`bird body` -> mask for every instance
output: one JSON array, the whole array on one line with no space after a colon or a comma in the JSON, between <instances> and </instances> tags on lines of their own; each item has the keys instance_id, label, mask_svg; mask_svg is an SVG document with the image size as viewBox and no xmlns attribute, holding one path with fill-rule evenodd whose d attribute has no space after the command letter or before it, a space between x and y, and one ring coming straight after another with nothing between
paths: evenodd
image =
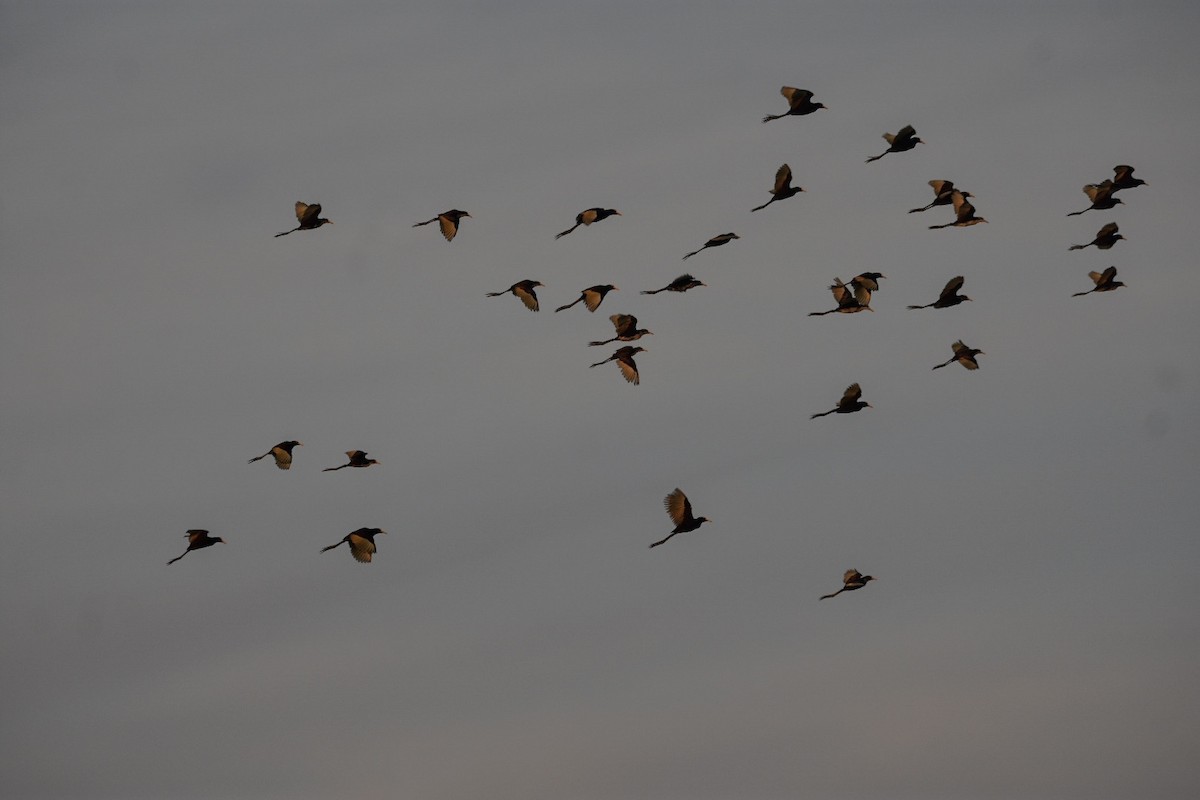
<instances>
[{"instance_id":1,"label":"bird body","mask_svg":"<svg viewBox=\"0 0 1200 800\"><path fill-rule=\"evenodd\" d=\"M487 293L487 297L493 297L500 296L506 293L511 293L516 297L521 300L525 307L532 311L538 311L540 307L538 299L535 291L535 287L544 286L541 282L533 280L524 280L514 284L506 290L498 292L491 292Z\"/></svg>"},{"instance_id":2,"label":"bird body","mask_svg":"<svg viewBox=\"0 0 1200 800\"><path fill-rule=\"evenodd\" d=\"M850 287L843 283L840 278L835 278L833 283L829 288L832 292L837 303L837 307L828 311L820 312L810 312L808 316L819 316L834 313L848 314L874 310L870 308L871 292L864 281Z\"/></svg>"},{"instance_id":3,"label":"bird body","mask_svg":"<svg viewBox=\"0 0 1200 800\"><path fill-rule=\"evenodd\" d=\"M938 225L931 225L928 229L938 229L950 227L967 227L982 223L988 223L986 219L976 216L976 209L966 198L965 194L955 189L951 194L951 200L956 216L955 222Z\"/></svg>"},{"instance_id":4,"label":"bird body","mask_svg":"<svg viewBox=\"0 0 1200 800\"><path fill-rule=\"evenodd\" d=\"M613 285L596 285L583 290L579 298L572 302L554 309L557 312L567 309L582 301L590 312L594 312L599 306L608 292L619 289Z\"/></svg>"},{"instance_id":5,"label":"bird body","mask_svg":"<svg viewBox=\"0 0 1200 800\"><path fill-rule=\"evenodd\" d=\"M615 328L616 337L607 340L590 342L588 346L599 346L618 341L635 341L646 335L653 335L651 331L637 328L637 318L631 315L621 314L613 314L609 318Z\"/></svg>"},{"instance_id":6,"label":"bird body","mask_svg":"<svg viewBox=\"0 0 1200 800\"><path fill-rule=\"evenodd\" d=\"M438 215L431 219L423 222L415 223L413 227L428 225L434 222L438 222L443 236L449 242L453 240L457 234L460 221L462 218L471 216L469 213L461 210L454 209Z\"/></svg>"},{"instance_id":7,"label":"bird body","mask_svg":"<svg viewBox=\"0 0 1200 800\"><path fill-rule=\"evenodd\" d=\"M946 205L950 205L953 200L953 193L955 189L953 181L936 179L927 182L933 188L935 195L934 200L926 206L917 208L910 209L908 213L917 213L925 211L935 206ZM969 192L962 192L963 197L969 197L974 196Z\"/></svg>"},{"instance_id":8,"label":"bird body","mask_svg":"<svg viewBox=\"0 0 1200 800\"><path fill-rule=\"evenodd\" d=\"M696 279L691 275L686 273L674 279L670 284L660 289L652 290L643 290L641 294L656 294L665 291L679 292L681 293L700 286L707 286L704 283Z\"/></svg>"},{"instance_id":9,"label":"bird body","mask_svg":"<svg viewBox=\"0 0 1200 800\"><path fill-rule=\"evenodd\" d=\"M855 569L849 569L844 573L843 580L844 586L836 592L826 595L820 597L821 600L834 597L845 591L852 591L863 588L869 582L877 579L869 575L864 576Z\"/></svg>"},{"instance_id":10,"label":"bird body","mask_svg":"<svg viewBox=\"0 0 1200 800\"><path fill-rule=\"evenodd\" d=\"M196 529L186 531L185 538L189 539L187 548L182 555L167 562L168 565L172 564L181 559L189 552L211 546L217 543L225 543L224 539L220 537L210 537L208 530Z\"/></svg>"},{"instance_id":11,"label":"bird body","mask_svg":"<svg viewBox=\"0 0 1200 800\"><path fill-rule=\"evenodd\" d=\"M346 535L342 540L332 545L322 548L321 553L339 547L343 543L347 544L353 557L361 563L369 563L376 552L374 537L379 534L388 533L378 528L361 528Z\"/></svg>"},{"instance_id":12,"label":"bird body","mask_svg":"<svg viewBox=\"0 0 1200 800\"><path fill-rule=\"evenodd\" d=\"M864 408L872 408L871 404L860 400L862 392L859 383L854 383L847 388L835 408L825 412L811 414L810 419L825 416L834 413L844 414L856 412Z\"/></svg>"},{"instance_id":13,"label":"bird body","mask_svg":"<svg viewBox=\"0 0 1200 800\"><path fill-rule=\"evenodd\" d=\"M247 463L253 463L264 458L269 455L273 457L278 468L282 470L287 470L291 468L293 457L292 451L295 446L302 446L302 443L294 440L289 440L278 444L273 447L267 452L251 459Z\"/></svg>"},{"instance_id":14,"label":"bird body","mask_svg":"<svg viewBox=\"0 0 1200 800\"><path fill-rule=\"evenodd\" d=\"M936 369L944 367L956 361L969 371L977 370L979 366L976 359L977 355L986 354L980 350L971 348L964 344L962 340L957 340L952 346L954 352L954 356L946 362L935 366L931 369Z\"/></svg>"},{"instance_id":15,"label":"bird body","mask_svg":"<svg viewBox=\"0 0 1200 800\"><path fill-rule=\"evenodd\" d=\"M712 522L708 517L694 517L690 501L680 488L677 488L664 498L664 506L669 516L676 526L672 532L664 538L649 545L650 549L662 544L677 534L697 530L704 522Z\"/></svg>"},{"instance_id":16,"label":"bird body","mask_svg":"<svg viewBox=\"0 0 1200 800\"><path fill-rule=\"evenodd\" d=\"M1115 189L1113 180L1106 180L1098 184L1087 184L1081 189L1092 202L1090 206L1080 211L1068 213L1068 216L1080 215L1091 210L1108 210L1114 208L1118 204L1123 204L1123 200L1112 196Z\"/></svg>"},{"instance_id":17,"label":"bird body","mask_svg":"<svg viewBox=\"0 0 1200 800\"><path fill-rule=\"evenodd\" d=\"M1126 238L1118 233L1119 228L1117 222L1111 222L1104 225L1097 233L1095 238L1090 242L1086 244L1078 244L1070 246L1069 250L1079 250L1091 246L1096 246L1098 249L1105 250L1111 249L1117 241Z\"/></svg>"},{"instance_id":18,"label":"bird body","mask_svg":"<svg viewBox=\"0 0 1200 800\"><path fill-rule=\"evenodd\" d=\"M879 155L867 159L866 163L878 160L890 153L907 151L915 148L917 144L925 142L916 136L915 130L912 125L907 125L895 134L885 133L881 136L889 143L889 148Z\"/></svg>"},{"instance_id":19,"label":"bird body","mask_svg":"<svg viewBox=\"0 0 1200 800\"><path fill-rule=\"evenodd\" d=\"M1095 285L1094 289L1084 292L1075 293L1071 296L1081 296L1095 292L1104 292L1113 291L1124 286L1123 282L1114 280L1118 270L1114 266L1110 266L1102 272L1097 272L1093 271L1088 273Z\"/></svg>"},{"instance_id":20,"label":"bird body","mask_svg":"<svg viewBox=\"0 0 1200 800\"><path fill-rule=\"evenodd\" d=\"M608 358L590 365L590 367L595 367L611 361L616 361L621 373L628 382L635 385L640 385L640 377L637 366L632 357L640 352L649 351L639 346L623 346L616 351Z\"/></svg>"},{"instance_id":21,"label":"bird body","mask_svg":"<svg viewBox=\"0 0 1200 800\"><path fill-rule=\"evenodd\" d=\"M569 234L581 225L588 226L595 222L600 221L614 215L623 215L615 209L607 209L594 207L577 214L575 224L570 228L559 233L554 237L557 239Z\"/></svg>"},{"instance_id":22,"label":"bird body","mask_svg":"<svg viewBox=\"0 0 1200 800\"><path fill-rule=\"evenodd\" d=\"M751 209L752 212L764 209L773 202L790 198L805 190L800 186L793 187L791 183L793 178L790 166L785 163L777 170L774 186L770 192L773 198L762 205Z\"/></svg>"},{"instance_id":23,"label":"bird body","mask_svg":"<svg viewBox=\"0 0 1200 800\"><path fill-rule=\"evenodd\" d=\"M966 301L971 301L970 297L958 294L964 283L964 276L956 276L946 283L938 298L932 303L924 305L909 305L908 309L939 308L945 308L952 307Z\"/></svg>"},{"instance_id":24,"label":"bird body","mask_svg":"<svg viewBox=\"0 0 1200 800\"><path fill-rule=\"evenodd\" d=\"M808 115L819 109L828 108L822 103L812 103L813 92L788 86L782 86L779 93L789 102L789 110L783 114L775 115L767 115L762 119L763 123L793 115L798 116Z\"/></svg>"},{"instance_id":25,"label":"bird body","mask_svg":"<svg viewBox=\"0 0 1200 800\"><path fill-rule=\"evenodd\" d=\"M335 471L349 467L354 468L365 468L381 462L377 460L368 458L366 451L357 450L345 451L350 462L336 467L322 469L322 471Z\"/></svg>"},{"instance_id":26,"label":"bird body","mask_svg":"<svg viewBox=\"0 0 1200 800\"><path fill-rule=\"evenodd\" d=\"M299 223L297 228L275 234L276 238L301 230L311 230L326 224L333 224L332 220L319 217L323 207L319 204L306 204L298 200L295 204L295 214Z\"/></svg>"},{"instance_id":27,"label":"bird body","mask_svg":"<svg viewBox=\"0 0 1200 800\"><path fill-rule=\"evenodd\" d=\"M735 239L741 238L735 233L731 232L716 236L707 241L702 247L695 251L689 253L682 257L685 260L697 254L703 250L712 247L716 247L724 245Z\"/></svg>"}]
</instances>

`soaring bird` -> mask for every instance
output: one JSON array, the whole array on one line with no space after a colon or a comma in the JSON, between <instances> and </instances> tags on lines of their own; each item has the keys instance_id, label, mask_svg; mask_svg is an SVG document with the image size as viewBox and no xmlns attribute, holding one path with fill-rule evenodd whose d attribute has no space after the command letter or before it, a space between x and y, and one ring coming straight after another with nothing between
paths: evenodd
<instances>
[{"instance_id":1,"label":"soaring bird","mask_svg":"<svg viewBox=\"0 0 1200 800\"><path fill-rule=\"evenodd\" d=\"M441 233L448 242L453 240L457 234L460 221L463 217L470 217L470 213L460 210L455 209L440 214L433 218L423 222L415 223L413 227L428 225L434 222L438 222L440 227Z\"/></svg>"},{"instance_id":2,"label":"soaring bird","mask_svg":"<svg viewBox=\"0 0 1200 800\"><path fill-rule=\"evenodd\" d=\"M364 451L358 450L345 451L350 462L336 467L322 469L322 471L336 471L347 467L358 468L365 468L381 462L375 459L367 458L368 454Z\"/></svg>"},{"instance_id":3,"label":"soaring bird","mask_svg":"<svg viewBox=\"0 0 1200 800\"><path fill-rule=\"evenodd\" d=\"M326 224L333 224L332 220L319 217L323 207L319 204L310 205L297 201L295 205L295 213L299 224L297 228L275 234L276 238L301 230L311 230Z\"/></svg>"},{"instance_id":4,"label":"soaring bird","mask_svg":"<svg viewBox=\"0 0 1200 800\"><path fill-rule=\"evenodd\" d=\"M836 308L822 312L810 312L808 316L818 316L833 313L849 314L864 311L874 311L870 307L871 292L865 284L861 283L850 288L838 278L834 278L834 282L829 288L832 292L835 300L838 304Z\"/></svg>"},{"instance_id":5,"label":"soaring bird","mask_svg":"<svg viewBox=\"0 0 1200 800\"><path fill-rule=\"evenodd\" d=\"M819 109L828 108L822 103L812 103L813 92L783 85L780 90L781 95L789 102L789 111L779 115L768 115L763 118L764 123L791 115L801 116L810 114Z\"/></svg>"},{"instance_id":6,"label":"soaring bird","mask_svg":"<svg viewBox=\"0 0 1200 800\"><path fill-rule=\"evenodd\" d=\"M1094 281L1095 287L1087 292L1074 293L1072 296L1081 296L1095 292L1102 292L1113 291L1126 285L1123 282L1114 280L1118 270L1114 266L1110 266L1101 273L1092 271L1088 273L1090 278Z\"/></svg>"},{"instance_id":7,"label":"soaring bird","mask_svg":"<svg viewBox=\"0 0 1200 800\"><path fill-rule=\"evenodd\" d=\"M712 522L708 517L694 517L690 501L680 487L676 489L664 498L664 506L670 518L676 525L675 529L666 537L649 545L650 548L663 544L677 534L694 531L706 522Z\"/></svg>"},{"instance_id":8,"label":"soaring bird","mask_svg":"<svg viewBox=\"0 0 1200 800\"><path fill-rule=\"evenodd\" d=\"M836 596L844 591L851 591L863 588L869 581L876 580L873 576L868 575L864 576L855 569L849 569L844 573L843 580L844 586L836 592L820 597L821 600L831 598Z\"/></svg>"},{"instance_id":9,"label":"soaring bird","mask_svg":"<svg viewBox=\"0 0 1200 800\"><path fill-rule=\"evenodd\" d=\"M801 187L791 185L793 177L790 166L785 163L776 171L774 187L770 191L772 198L764 204L750 210L753 212L764 209L773 202L790 198L805 190Z\"/></svg>"},{"instance_id":10,"label":"soaring bird","mask_svg":"<svg viewBox=\"0 0 1200 800\"><path fill-rule=\"evenodd\" d=\"M533 280L524 280L514 284L506 290L498 292L491 292L487 293L487 297L493 297L500 296L506 293L511 293L523 302L526 308L535 312L539 310L539 302L535 291L535 287L544 286L541 282Z\"/></svg>"},{"instance_id":11,"label":"soaring bird","mask_svg":"<svg viewBox=\"0 0 1200 800\"><path fill-rule=\"evenodd\" d=\"M602 302L608 292L619 289L613 285L596 285L583 290L579 298L572 302L554 309L557 312L567 309L582 301L590 312L594 312Z\"/></svg>"},{"instance_id":12,"label":"soaring bird","mask_svg":"<svg viewBox=\"0 0 1200 800\"><path fill-rule=\"evenodd\" d=\"M967 227L982 223L988 223L986 219L975 215L976 209L966 198L965 194L955 189L951 194L951 200L956 216L955 222L938 225L931 225L928 229L938 229L950 227Z\"/></svg>"},{"instance_id":13,"label":"soaring bird","mask_svg":"<svg viewBox=\"0 0 1200 800\"><path fill-rule=\"evenodd\" d=\"M197 529L187 530L185 537L189 540L187 548L182 555L167 562L168 566L169 565L181 559L189 552L211 546L217 543L225 543L224 539L220 537L210 537L207 530Z\"/></svg>"},{"instance_id":14,"label":"soaring bird","mask_svg":"<svg viewBox=\"0 0 1200 800\"><path fill-rule=\"evenodd\" d=\"M866 160L866 164L880 159L889 153L907 151L913 149L919 143L924 143L922 139L916 137L915 129L911 125L907 125L895 134L885 133L881 136L889 143L889 148L878 156L871 157Z\"/></svg>"},{"instance_id":15,"label":"soaring bird","mask_svg":"<svg viewBox=\"0 0 1200 800\"><path fill-rule=\"evenodd\" d=\"M643 290L641 294L656 294L664 291L681 292L685 292L693 288L707 285L696 279L691 275L686 273L675 279L668 285L662 288L654 290Z\"/></svg>"},{"instance_id":16,"label":"soaring bird","mask_svg":"<svg viewBox=\"0 0 1200 800\"><path fill-rule=\"evenodd\" d=\"M613 314L609 318L615 328L616 337L601 341L591 341L588 346L600 346L617 341L635 341L646 335L653 335L651 330L637 328L637 318L631 315L621 314Z\"/></svg>"},{"instance_id":17,"label":"soaring bird","mask_svg":"<svg viewBox=\"0 0 1200 800\"><path fill-rule=\"evenodd\" d=\"M293 458L292 451L295 446L302 446L301 442L291 440L280 443L271 448L268 452L249 460L248 463L253 463L264 458L269 455L273 456L277 467L282 470L287 470L291 467Z\"/></svg>"},{"instance_id":18,"label":"soaring bird","mask_svg":"<svg viewBox=\"0 0 1200 800\"><path fill-rule=\"evenodd\" d=\"M623 215L615 209L605 209L596 207L585 210L577 215L575 224L570 228L559 233L555 236L556 240L570 233L581 225L588 226L595 222L600 221L614 215Z\"/></svg>"},{"instance_id":19,"label":"soaring bird","mask_svg":"<svg viewBox=\"0 0 1200 800\"><path fill-rule=\"evenodd\" d=\"M640 385L640 377L637 366L632 357L640 352L647 352L648 350L639 346L623 346L616 351L608 358L590 365L590 367L595 367L611 361L616 361L619 368L628 383Z\"/></svg>"},{"instance_id":20,"label":"soaring bird","mask_svg":"<svg viewBox=\"0 0 1200 800\"><path fill-rule=\"evenodd\" d=\"M944 367L956 361L968 370L975 370L980 369L976 359L977 355L986 354L980 350L971 348L966 345L960 340L953 343L954 356L946 362L935 366L931 369L936 369Z\"/></svg>"},{"instance_id":21,"label":"soaring bird","mask_svg":"<svg viewBox=\"0 0 1200 800\"><path fill-rule=\"evenodd\" d=\"M1068 213L1068 216L1080 215L1091 210L1108 210L1114 208L1118 204L1123 204L1123 200L1112 196L1115 186L1112 180L1106 180L1098 184L1087 184L1081 189L1092 202L1090 206L1080 211Z\"/></svg>"},{"instance_id":22,"label":"soaring bird","mask_svg":"<svg viewBox=\"0 0 1200 800\"><path fill-rule=\"evenodd\" d=\"M928 184L933 188L935 195L934 200L926 206L917 208L910 209L908 213L917 213L925 211L936 206L945 205L950 205L953 199L952 196L955 189L953 182L948 180L935 180L928 181ZM965 197L971 197L973 196L969 191L960 193Z\"/></svg>"},{"instance_id":23,"label":"soaring bird","mask_svg":"<svg viewBox=\"0 0 1200 800\"><path fill-rule=\"evenodd\" d=\"M363 527L348 534L340 541L332 545L322 548L321 553L333 549L344 543L348 545L352 555L358 562L367 563L372 562L372 557L376 550L374 539L375 535L388 533L378 528L367 528Z\"/></svg>"},{"instance_id":24,"label":"soaring bird","mask_svg":"<svg viewBox=\"0 0 1200 800\"><path fill-rule=\"evenodd\" d=\"M858 382L847 387L842 397L838 402L836 407L826 412L811 414L810 419L824 416L834 413L844 414L856 412L864 408L873 408L870 403L861 401L862 390Z\"/></svg>"},{"instance_id":25,"label":"soaring bird","mask_svg":"<svg viewBox=\"0 0 1200 800\"><path fill-rule=\"evenodd\" d=\"M1150 185L1146 181L1133 177L1134 167L1127 165L1119 165L1114 168L1113 188L1112 191L1115 192L1122 189L1135 188L1142 185Z\"/></svg>"},{"instance_id":26,"label":"soaring bird","mask_svg":"<svg viewBox=\"0 0 1200 800\"><path fill-rule=\"evenodd\" d=\"M712 247L716 247L724 245L735 239L741 238L735 233L730 232L716 236L710 239L699 249L683 256L683 261L697 254L703 250Z\"/></svg>"},{"instance_id":27,"label":"soaring bird","mask_svg":"<svg viewBox=\"0 0 1200 800\"><path fill-rule=\"evenodd\" d=\"M939 308L950 308L963 302L973 300L969 296L958 294L964 283L964 276L956 276L949 280L941 292L937 300L932 303L924 305L909 305L908 309Z\"/></svg>"},{"instance_id":28,"label":"soaring bird","mask_svg":"<svg viewBox=\"0 0 1200 800\"><path fill-rule=\"evenodd\" d=\"M1119 228L1117 222L1110 222L1103 226L1097 233L1095 238L1090 242L1086 244L1076 244L1069 247L1069 250L1076 250L1083 249L1090 246L1095 246L1099 249L1103 250L1107 250L1111 248L1115 245L1116 241L1126 239L1122 235L1118 233Z\"/></svg>"}]
</instances>

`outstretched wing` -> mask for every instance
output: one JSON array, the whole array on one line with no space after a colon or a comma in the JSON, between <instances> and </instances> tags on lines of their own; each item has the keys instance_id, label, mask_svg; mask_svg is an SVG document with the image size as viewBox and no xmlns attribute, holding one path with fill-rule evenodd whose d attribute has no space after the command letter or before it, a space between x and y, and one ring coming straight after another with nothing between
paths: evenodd
<instances>
[{"instance_id":1,"label":"outstretched wing","mask_svg":"<svg viewBox=\"0 0 1200 800\"><path fill-rule=\"evenodd\" d=\"M693 518L692 509L689 499L679 487L664 498L664 505L669 516L674 523L678 526Z\"/></svg>"}]
</instances>

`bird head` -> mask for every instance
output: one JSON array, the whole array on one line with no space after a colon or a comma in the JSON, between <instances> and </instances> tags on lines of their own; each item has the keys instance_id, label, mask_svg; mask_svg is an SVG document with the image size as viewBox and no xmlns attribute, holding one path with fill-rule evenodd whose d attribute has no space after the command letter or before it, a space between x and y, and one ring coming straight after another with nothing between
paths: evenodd
<instances>
[{"instance_id":1,"label":"bird head","mask_svg":"<svg viewBox=\"0 0 1200 800\"><path fill-rule=\"evenodd\" d=\"M222 537L215 537L215 541L218 542L222 543L226 543L226 539L225 541Z\"/></svg>"},{"instance_id":2,"label":"bird head","mask_svg":"<svg viewBox=\"0 0 1200 800\"><path fill-rule=\"evenodd\" d=\"M961 297L962 301L974 301L968 296L962 295Z\"/></svg>"}]
</instances>

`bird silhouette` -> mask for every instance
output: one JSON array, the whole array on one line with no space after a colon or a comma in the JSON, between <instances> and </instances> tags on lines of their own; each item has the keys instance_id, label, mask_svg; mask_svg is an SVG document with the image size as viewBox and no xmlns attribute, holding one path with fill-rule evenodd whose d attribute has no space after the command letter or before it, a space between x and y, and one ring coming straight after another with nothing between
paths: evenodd
<instances>
[{"instance_id":1,"label":"bird silhouette","mask_svg":"<svg viewBox=\"0 0 1200 800\"><path fill-rule=\"evenodd\" d=\"M950 205L952 202L952 196L955 189L953 182L948 180L935 180L928 181L928 184L933 188L935 195L934 200L926 206L917 208L910 209L908 213L917 213L925 211L936 206L945 205ZM973 195L969 192L962 192L963 197L972 197Z\"/></svg>"},{"instance_id":2,"label":"bird silhouette","mask_svg":"<svg viewBox=\"0 0 1200 800\"><path fill-rule=\"evenodd\" d=\"M457 234L460 221L463 217L470 217L470 213L460 210L454 209L438 215L431 219L423 222L415 223L413 227L428 225L434 222L438 222L440 227L441 233L448 242L453 240Z\"/></svg>"},{"instance_id":3,"label":"bird silhouette","mask_svg":"<svg viewBox=\"0 0 1200 800\"><path fill-rule=\"evenodd\" d=\"M588 346L600 346L617 341L635 341L646 335L653 335L651 330L637 328L638 320L633 315L615 314L609 317L614 327L616 336L610 339L601 341L591 341Z\"/></svg>"},{"instance_id":4,"label":"bird silhouette","mask_svg":"<svg viewBox=\"0 0 1200 800\"><path fill-rule=\"evenodd\" d=\"M764 204L750 210L753 212L764 209L774 202L790 198L805 190L801 187L791 185L793 177L790 166L785 163L776 172L774 187L770 191L772 198Z\"/></svg>"},{"instance_id":5,"label":"bird silhouette","mask_svg":"<svg viewBox=\"0 0 1200 800\"><path fill-rule=\"evenodd\" d=\"M1095 238L1090 242L1086 244L1076 244L1069 247L1071 251L1083 249L1090 246L1095 246L1099 249L1104 250L1110 249L1115 245L1116 241L1125 239L1125 237L1118 233L1119 228L1117 222L1111 222L1104 225L1097 233Z\"/></svg>"},{"instance_id":6,"label":"bird silhouette","mask_svg":"<svg viewBox=\"0 0 1200 800\"><path fill-rule=\"evenodd\" d=\"M1119 165L1114 168L1113 188L1112 191L1115 192L1122 189L1135 188L1142 185L1150 185L1146 181L1133 177L1134 167L1127 165Z\"/></svg>"},{"instance_id":7,"label":"bird silhouette","mask_svg":"<svg viewBox=\"0 0 1200 800\"><path fill-rule=\"evenodd\" d=\"M691 275L686 273L675 279L668 285L662 288L654 290L643 290L641 294L656 294L665 291L680 292L685 292L693 288L707 285L696 279Z\"/></svg>"},{"instance_id":8,"label":"bird silhouette","mask_svg":"<svg viewBox=\"0 0 1200 800\"><path fill-rule=\"evenodd\" d=\"M864 282L850 288L839 279L835 278L833 284L829 287L837 303L837 307L828 311L818 312L810 312L808 316L819 316L834 313L849 314L864 311L874 311L870 307L871 292Z\"/></svg>"},{"instance_id":9,"label":"bird silhouette","mask_svg":"<svg viewBox=\"0 0 1200 800\"><path fill-rule=\"evenodd\" d=\"M939 308L948 308L972 300L969 296L957 294L964 284L964 276L955 276L947 282L937 299L932 303L924 305L909 305L908 309Z\"/></svg>"},{"instance_id":10,"label":"bird silhouette","mask_svg":"<svg viewBox=\"0 0 1200 800\"><path fill-rule=\"evenodd\" d=\"M581 225L588 226L595 222L600 221L614 215L623 215L615 209L605 209L596 207L585 210L577 215L575 224L570 228L559 233L554 237L557 239L569 234Z\"/></svg>"},{"instance_id":11,"label":"bird silhouette","mask_svg":"<svg viewBox=\"0 0 1200 800\"><path fill-rule=\"evenodd\" d=\"M975 358L979 355L986 354L980 350L971 348L966 345L960 340L953 343L954 356L946 362L935 366L931 369L936 369L944 367L956 361L968 370L976 370L980 367Z\"/></svg>"},{"instance_id":12,"label":"bird silhouette","mask_svg":"<svg viewBox=\"0 0 1200 800\"><path fill-rule=\"evenodd\" d=\"M616 351L608 358L590 365L590 367L595 367L615 360L626 381L635 385L640 385L640 377L637 366L632 357L640 352L648 352L648 350L639 346L623 346Z\"/></svg>"},{"instance_id":13,"label":"bird silhouette","mask_svg":"<svg viewBox=\"0 0 1200 800\"><path fill-rule=\"evenodd\" d=\"M783 85L780 90L781 95L789 102L789 111L779 115L768 115L763 117L762 122L764 123L792 115L801 116L810 114L819 109L828 109L823 103L812 103L813 92Z\"/></svg>"},{"instance_id":14,"label":"bird silhouette","mask_svg":"<svg viewBox=\"0 0 1200 800\"><path fill-rule=\"evenodd\" d=\"M921 139L916 137L915 129L911 125L907 125L895 134L885 133L881 136L889 143L889 148L879 155L867 159L866 163L878 160L890 153L896 153L911 150L919 143L925 143Z\"/></svg>"},{"instance_id":15,"label":"bird silhouette","mask_svg":"<svg viewBox=\"0 0 1200 800\"><path fill-rule=\"evenodd\" d=\"M861 401L862 390L858 382L847 387L842 397L838 402L836 407L825 412L811 414L810 419L821 417L834 413L844 414L856 412L864 408L873 408L870 403Z\"/></svg>"},{"instance_id":16,"label":"bird silhouette","mask_svg":"<svg viewBox=\"0 0 1200 800\"><path fill-rule=\"evenodd\" d=\"M278 444L271 448L268 452L249 460L248 463L253 463L264 458L269 455L273 456L277 467L282 470L287 470L291 468L293 457L292 451L295 446L302 446L301 442L290 440Z\"/></svg>"},{"instance_id":17,"label":"bird silhouette","mask_svg":"<svg viewBox=\"0 0 1200 800\"><path fill-rule=\"evenodd\" d=\"M651 549L666 542L677 534L697 530L703 523L713 521L706 517L694 517L690 501L680 488L676 488L664 498L664 506L670 518L677 525L672 532L664 538L649 545Z\"/></svg>"},{"instance_id":18,"label":"bird silhouette","mask_svg":"<svg viewBox=\"0 0 1200 800\"><path fill-rule=\"evenodd\" d=\"M931 229L938 229L950 227L967 227L982 223L988 223L986 219L975 215L976 209L966 198L962 192L956 190L951 193L953 207L956 215L955 221L944 224L927 226Z\"/></svg>"},{"instance_id":19,"label":"bird silhouette","mask_svg":"<svg viewBox=\"0 0 1200 800\"><path fill-rule=\"evenodd\" d=\"M369 563L376 552L376 546L374 539L375 535L388 533L378 528L368 528L364 527L350 533L338 542L332 545L322 548L321 553L333 549L344 543L347 544L353 557L361 563Z\"/></svg>"},{"instance_id":20,"label":"bird silhouette","mask_svg":"<svg viewBox=\"0 0 1200 800\"><path fill-rule=\"evenodd\" d=\"M877 272L864 272L851 279L850 284L853 287L857 298L863 289L869 292L874 292L879 290L880 286L878 282L881 279L885 279L887 277ZM869 304L869 293L865 299Z\"/></svg>"},{"instance_id":21,"label":"bird silhouette","mask_svg":"<svg viewBox=\"0 0 1200 800\"><path fill-rule=\"evenodd\" d=\"M297 201L295 205L295 212L299 225L293 229L275 234L276 238L301 230L309 230L318 228L326 224L333 224L332 220L319 217L323 207L319 204L310 205Z\"/></svg>"},{"instance_id":22,"label":"bird silhouette","mask_svg":"<svg viewBox=\"0 0 1200 800\"><path fill-rule=\"evenodd\" d=\"M849 569L844 573L843 580L844 586L836 592L826 595L820 597L821 600L835 597L845 591L852 591L863 588L869 582L877 579L869 575L864 576L855 569Z\"/></svg>"},{"instance_id":23,"label":"bird silhouette","mask_svg":"<svg viewBox=\"0 0 1200 800\"><path fill-rule=\"evenodd\" d=\"M735 239L741 238L735 233L730 232L716 236L710 239L700 248L683 256L683 261L697 254L703 250L712 247L716 247L724 245Z\"/></svg>"},{"instance_id":24,"label":"bird silhouette","mask_svg":"<svg viewBox=\"0 0 1200 800\"><path fill-rule=\"evenodd\" d=\"M1114 185L1113 180L1106 180L1099 184L1087 184L1081 189L1093 203L1089 207L1077 212L1071 212L1067 216L1080 215L1091 210L1108 210L1114 208L1118 204L1123 204L1123 200L1113 197Z\"/></svg>"},{"instance_id":25,"label":"bird silhouette","mask_svg":"<svg viewBox=\"0 0 1200 800\"><path fill-rule=\"evenodd\" d=\"M365 468L381 462L377 461L379 460L367 458L368 454L364 451L358 450L345 451L350 462L339 466L324 469L321 471L336 471L347 467L356 468Z\"/></svg>"},{"instance_id":26,"label":"bird silhouette","mask_svg":"<svg viewBox=\"0 0 1200 800\"><path fill-rule=\"evenodd\" d=\"M1101 273L1093 271L1088 273L1095 285L1094 289L1084 292L1075 293L1071 296L1081 296L1097 292L1104 292L1113 291L1124 286L1123 282L1114 280L1118 270L1114 266L1110 266Z\"/></svg>"},{"instance_id":27,"label":"bird silhouette","mask_svg":"<svg viewBox=\"0 0 1200 800\"><path fill-rule=\"evenodd\" d=\"M541 282L533 280L524 280L514 284L506 290L498 292L491 292L487 293L487 297L493 297L500 296L507 293L511 293L516 297L521 300L525 307L532 311L538 311L540 307L537 296L535 291L535 287L544 286Z\"/></svg>"},{"instance_id":28,"label":"bird silhouette","mask_svg":"<svg viewBox=\"0 0 1200 800\"><path fill-rule=\"evenodd\" d=\"M189 552L205 548L220 543L225 543L224 539L220 537L210 537L207 530L197 529L187 530L185 537L189 540L188 545L183 554L167 562L167 566L181 559Z\"/></svg>"},{"instance_id":29,"label":"bird silhouette","mask_svg":"<svg viewBox=\"0 0 1200 800\"><path fill-rule=\"evenodd\" d=\"M582 291L579 298L572 302L554 309L557 312L567 309L582 301L590 312L595 312L609 291L618 290L618 287L611 285L597 285L588 288Z\"/></svg>"}]
</instances>

